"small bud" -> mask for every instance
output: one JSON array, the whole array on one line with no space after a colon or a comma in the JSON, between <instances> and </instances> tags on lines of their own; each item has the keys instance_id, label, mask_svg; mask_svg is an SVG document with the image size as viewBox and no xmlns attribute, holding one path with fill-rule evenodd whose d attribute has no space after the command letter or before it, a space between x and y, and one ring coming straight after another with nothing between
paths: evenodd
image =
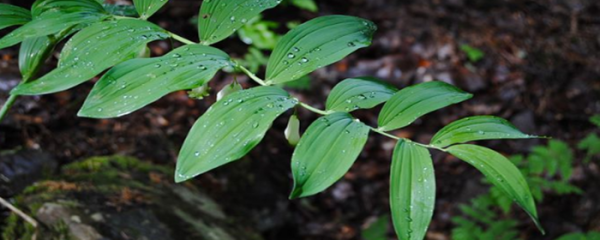
<instances>
[{"instance_id":1,"label":"small bud","mask_svg":"<svg viewBox=\"0 0 600 240\"><path fill-rule=\"evenodd\" d=\"M288 141L290 145L295 146L297 145L300 139L300 132L299 127L300 129L300 123L298 118L296 114L292 115L290 118L287 126L284 132L285 136Z\"/></svg>"},{"instance_id":2,"label":"small bud","mask_svg":"<svg viewBox=\"0 0 600 240\"><path fill-rule=\"evenodd\" d=\"M230 94L238 91L243 90L242 86L236 81L233 82L225 86L217 95L217 101L221 100L224 97Z\"/></svg>"},{"instance_id":3,"label":"small bud","mask_svg":"<svg viewBox=\"0 0 600 240\"><path fill-rule=\"evenodd\" d=\"M210 88L206 82L205 84L199 87L195 88L190 91L188 91L188 96L191 98L202 99L210 95Z\"/></svg>"}]
</instances>

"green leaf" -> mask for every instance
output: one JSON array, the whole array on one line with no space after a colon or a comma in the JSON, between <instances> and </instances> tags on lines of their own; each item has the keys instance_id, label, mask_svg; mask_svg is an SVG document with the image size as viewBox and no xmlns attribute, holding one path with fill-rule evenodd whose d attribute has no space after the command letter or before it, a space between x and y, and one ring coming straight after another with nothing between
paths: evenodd
<instances>
[{"instance_id":1,"label":"green leaf","mask_svg":"<svg viewBox=\"0 0 600 240\"><path fill-rule=\"evenodd\" d=\"M92 78L107 69L119 63L136 57L139 53L149 42L170 37L168 33L159 27L147 21L134 19L120 19L120 20L98 23L88 27L74 35L66 44L60 56L58 68L52 71L38 80L21 85L12 91L13 94L26 95L34 95L52 93L68 89L84 82Z\"/></svg>"},{"instance_id":2,"label":"green leaf","mask_svg":"<svg viewBox=\"0 0 600 240\"><path fill-rule=\"evenodd\" d=\"M333 184L342 177L350 168L359 155L367 140L369 131L369 127L355 119L347 113L335 113L321 117L311 124L302 137L294 152L292 159L292 172L294 180L294 188L290 196L291 199L313 195L322 191Z\"/></svg>"},{"instance_id":3,"label":"green leaf","mask_svg":"<svg viewBox=\"0 0 600 240\"><path fill-rule=\"evenodd\" d=\"M269 61L266 74L268 83L281 83L295 80L317 69L338 61L356 50L370 45L376 28L375 24L367 20L350 16L332 15L313 19L293 29L285 35L277 44Z\"/></svg>"},{"instance_id":4,"label":"green leaf","mask_svg":"<svg viewBox=\"0 0 600 240\"><path fill-rule=\"evenodd\" d=\"M577 147L578 149L587 151L585 160L586 164L590 160L592 156L599 154L600 154L600 137L594 133L591 133L588 135L582 140L578 143Z\"/></svg>"},{"instance_id":5,"label":"green leaf","mask_svg":"<svg viewBox=\"0 0 600 240\"><path fill-rule=\"evenodd\" d=\"M409 125L418 118L426 114L453 104L461 102L472 97L472 95L461 90L452 85L439 81L432 81L419 84L405 88L398 92L384 105L379 117L378 122L380 129L386 131L398 129Z\"/></svg>"},{"instance_id":6,"label":"green leaf","mask_svg":"<svg viewBox=\"0 0 600 240\"><path fill-rule=\"evenodd\" d=\"M276 44L279 40L282 37L276 33L273 29L277 29L280 24L276 22L262 20L260 15L248 21L248 23L238 30L238 34L241 40L245 43L252 46L260 49L269 50L273 50Z\"/></svg>"},{"instance_id":7,"label":"green leaf","mask_svg":"<svg viewBox=\"0 0 600 240\"><path fill-rule=\"evenodd\" d=\"M360 78L350 78L342 81L333 88L328 97L326 104L326 110L332 111L349 112L358 109L370 109L390 99L398 90L393 86L371 77L362 77Z\"/></svg>"},{"instance_id":8,"label":"green leaf","mask_svg":"<svg viewBox=\"0 0 600 240\"><path fill-rule=\"evenodd\" d=\"M135 17L139 16L135 7L136 6L128 5L108 4L103 4L104 9L110 14L115 15L124 16Z\"/></svg>"},{"instance_id":9,"label":"green leaf","mask_svg":"<svg viewBox=\"0 0 600 240\"><path fill-rule=\"evenodd\" d=\"M475 145L465 144L460 145L455 145L448 148L448 152L460 159L464 160L482 172L491 183L501 189L515 201L520 206L527 212L541 232L545 233L539 221L534 201L528 185L520 171L505 157L497 152L487 148Z\"/></svg>"},{"instance_id":10,"label":"green leaf","mask_svg":"<svg viewBox=\"0 0 600 240\"><path fill-rule=\"evenodd\" d=\"M142 19L146 19L153 15L155 13L169 1L167 0L133 0L136 9Z\"/></svg>"},{"instance_id":11,"label":"green leaf","mask_svg":"<svg viewBox=\"0 0 600 240\"><path fill-rule=\"evenodd\" d=\"M486 54L482 51L476 48L470 46L466 44L464 44L460 46L460 48L467 56L470 62L476 62L482 59L485 55Z\"/></svg>"},{"instance_id":12,"label":"green leaf","mask_svg":"<svg viewBox=\"0 0 600 240\"><path fill-rule=\"evenodd\" d=\"M288 93L281 88L270 86L262 86L240 91L227 96L217 102L202 116L195 123L187 137L180 152L177 163L175 178L175 182L181 182L243 157L261 141L265 133L270 127L273 121L281 114L297 104L297 100L290 97Z\"/></svg>"},{"instance_id":13,"label":"green leaf","mask_svg":"<svg viewBox=\"0 0 600 240\"><path fill-rule=\"evenodd\" d=\"M318 7L314 0L291 0L291 3L295 6L301 9L307 10L311 12L316 12L318 11Z\"/></svg>"},{"instance_id":14,"label":"green leaf","mask_svg":"<svg viewBox=\"0 0 600 240\"><path fill-rule=\"evenodd\" d=\"M443 128L435 134L431 141L431 144L438 147L444 147L458 143L462 143L479 140L504 139L519 139L536 138L536 136L525 134L520 131L512 124L506 120L495 116L476 116L474 117L468 117L451 123Z\"/></svg>"},{"instance_id":15,"label":"green leaf","mask_svg":"<svg viewBox=\"0 0 600 240\"><path fill-rule=\"evenodd\" d=\"M228 37L250 20L258 15L263 11L277 6L282 0L263 0L259 1L253 0L205 0L202 5L199 16L198 27L201 43L209 45L218 42Z\"/></svg>"},{"instance_id":16,"label":"green leaf","mask_svg":"<svg viewBox=\"0 0 600 240\"><path fill-rule=\"evenodd\" d=\"M366 228L362 231L361 235L364 240L387 240L387 229L389 222L389 217L388 215L384 215L379 217Z\"/></svg>"},{"instance_id":17,"label":"green leaf","mask_svg":"<svg viewBox=\"0 0 600 240\"><path fill-rule=\"evenodd\" d=\"M23 41L28 38L33 38L51 35L65 30L76 25L84 23L91 23L100 21L108 17L108 15L93 13L83 13L79 12L73 13L67 13L53 12L44 14L36 18L0 39L0 49L15 45Z\"/></svg>"},{"instance_id":18,"label":"green leaf","mask_svg":"<svg viewBox=\"0 0 600 240\"><path fill-rule=\"evenodd\" d=\"M390 188L390 203L392 211L392 217L396 233L401 240L408 239L422 240L425 236L428 227L432 217L435 204L435 179L432 160L428 150L411 142L399 140L394 150L391 169Z\"/></svg>"},{"instance_id":19,"label":"green leaf","mask_svg":"<svg viewBox=\"0 0 600 240\"><path fill-rule=\"evenodd\" d=\"M53 50L55 45L55 42L52 37L46 36L25 39L20 47L19 54L19 66L22 76L25 81L30 80L33 76L43 64L45 60L49 57Z\"/></svg>"},{"instance_id":20,"label":"green leaf","mask_svg":"<svg viewBox=\"0 0 600 240\"><path fill-rule=\"evenodd\" d=\"M600 114L596 114L598 115L595 115L591 117L589 118L591 119L589 119L591 123L592 123L598 127L600 127Z\"/></svg>"},{"instance_id":21,"label":"green leaf","mask_svg":"<svg viewBox=\"0 0 600 240\"><path fill-rule=\"evenodd\" d=\"M33 17L35 18L44 14L49 13L54 13L58 12L65 13L74 13L78 12L81 13L85 12L90 13L106 13L106 12L102 5L98 1L94 0L38 0L32 4L31 12Z\"/></svg>"},{"instance_id":22,"label":"green leaf","mask_svg":"<svg viewBox=\"0 0 600 240\"><path fill-rule=\"evenodd\" d=\"M232 64L228 55L220 50L211 47L199 45L187 45L176 49L162 57L143 59L134 59L118 64L105 74L95 85L77 116L96 118L109 118L123 116L141 108L157 100L170 92L198 87L208 82L219 69Z\"/></svg>"},{"instance_id":23,"label":"green leaf","mask_svg":"<svg viewBox=\"0 0 600 240\"><path fill-rule=\"evenodd\" d=\"M7 4L0 3L0 30L11 26L20 25L26 24L27 22L31 21L31 15L29 10L19 7Z\"/></svg>"}]
</instances>

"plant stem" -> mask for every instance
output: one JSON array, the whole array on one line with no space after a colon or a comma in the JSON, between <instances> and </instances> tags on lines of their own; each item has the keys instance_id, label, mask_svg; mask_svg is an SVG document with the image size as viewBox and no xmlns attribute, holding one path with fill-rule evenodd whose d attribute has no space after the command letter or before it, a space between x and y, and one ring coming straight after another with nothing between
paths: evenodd
<instances>
[{"instance_id":1,"label":"plant stem","mask_svg":"<svg viewBox=\"0 0 600 240\"><path fill-rule=\"evenodd\" d=\"M237 68L241 70L243 72L254 81L263 86L268 86L268 84L264 81L258 77L253 73L251 71L240 65L238 65Z\"/></svg>"},{"instance_id":2,"label":"plant stem","mask_svg":"<svg viewBox=\"0 0 600 240\"><path fill-rule=\"evenodd\" d=\"M299 105L303 107L308 110L321 115L327 115L331 112L324 111L311 106L305 103L299 101Z\"/></svg>"},{"instance_id":3,"label":"plant stem","mask_svg":"<svg viewBox=\"0 0 600 240\"><path fill-rule=\"evenodd\" d=\"M0 122L2 122L2 121L14 103L18 95L13 95L11 94L4 104L0 110Z\"/></svg>"},{"instance_id":4,"label":"plant stem","mask_svg":"<svg viewBox=\"0 0 600 240\"><path fill-rule=\"evenodd\" d=\"M379 129L378 128L370 127L372 131L376 132L380 134L397 140L401 140L409 142L411 142L422 147L439 150L445 152L446 152L446 150L442 148L437 147L432 145L428 145L412 141L412 140L395 136Z\"/></svg>"},{"instance_id":5,"label":"plant stem","mask_svg":"<svg viewBox=\"0 0 600 240\"><path fill-rule=\"evenodd\" d=\"M376 128L370 127L371 130L382 135L393 139L398 140L408 141L420 146L427 148L440 150L441 151L446 152L446 150L435 146L418 143L413 141L409 139L398 137ZM257 76L245 67L238 64L236 68L240 70L244 73L251 79L257 83L263 86L268 86L272 84L265 81ZM325 111L311 106L303 102L298 101L300 106L310 111L320 115L327 115L332 112ZM197 44L192 41L173 33L170 33L173 38L174 39L186 44Z\"/></svg>"},{"instance_id":6,"label":"plant stem","mask_svg":"<svg viewBox=\"0 0 600 240\"><path fill-rule=\"evenodd\" d=\"M178 35L174 33L170 32L169 33L172 37L174 39L185 44L196 44L196 43L192 41Z\"/></svg>"}]
</instances>

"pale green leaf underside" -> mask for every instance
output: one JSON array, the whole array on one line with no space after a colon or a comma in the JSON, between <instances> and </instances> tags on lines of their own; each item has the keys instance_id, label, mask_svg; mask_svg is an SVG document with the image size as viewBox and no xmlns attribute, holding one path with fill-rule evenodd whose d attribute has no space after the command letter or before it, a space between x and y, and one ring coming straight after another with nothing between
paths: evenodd
<instances>
[{"instance_id":1,"label":"pale green leaf underside","mask_svg":"<svg viewBox=\"0 0 600 240\"><path fill-rule=\"evenodd\" d=\"M255 17L263 11L277 6L282 0L206 0L203 1L199 16L198 29L200 36L200 41L204 44L209 45L220 41L231 35L245 24L251 19Z\"/></svg>"},{"instance_id":2,"label":"pale green leaf underside","mask_svg":"<svg viewBox=\"0 0 600 240\"><path fill-rule=\"evenodd\" d=\"M55 12L70 13L80 12L81 13L85 12L90 13L106 13L106 12L100 2L96 0L38 0L32 4L32 9L31 14L35 18L44 14L49 13Z\"/></svg>"},{"instance_id":3,"label":"pale green leaf underside","mask_svg":"<svg viewBox=\"0 0 600 240\"><path fill-rule=\"evenodd\" d=\"M359 78L351 78L344 80L335 86L330 93L327 99L326 106L326 110L332 111L349 112L358 109L370 109L390 99L392 95L396 93L399 90L391 85L370 77L363 77Z\"/></svg>"},{"instance_id":4,"label":"pale green leaf underside","mask_svg":"<svg viewBox=\"0 0 600 240\"><path fill-rule=\"evenodd\" d=\"M167 0L133 0L136 9L142 19L146 19L151 16L155 13L169 1Z\"/></svg>"},{"instance_id":5,"label":"pale green leaf underside","mask_svg":"<svg viewBox=\"0 0 600 240\"><path fill-rule=\"evenodd\" d=\"M367 140L369 131L369 127L362 123L355 120L352 116L347 113L334 113L321 117L312 123L303 135L293 154L291 167L294 180L294 188L289 198L306 197L321 192L333 184L342 177L350 168L359 155Z\"/></svg>"},{"instance_id":6,"label":"pale green leaf underside","mask_svg":"<svg viewBox=\"0 0 600 240\"><path fill-rule=\"evenodd\" d=\"M181 182L243 157L261 141L265 133L270 127L275 118L298 103L296 99L290 97L286 91L278 87L268 86L262 86L240 91L228 95L210 107L207 112L197 120L188 135L180 151L176 167L175 182Z\"/></svg>"},{"instance_id":7,"label":"pale green leaf underside","mask_svg":"<svg viewBox=\"0 0 600 240\"><path fill-rule=\"evenodd\" d=\"M28 38L33 38L51 35L62 31L79 24L97 22L108 17L108 15L93 13L66 13L54 12L44 14L38 17L3 37L0 41L0 49L12 46L17 44Z\"/></svg>"},{"instance_id":8,"label":"pale green leaf underside","mask_svg":"<svg viewBox=\"0 0 600 240\"><path fill-rule=\"evenodd\" d=\"M44 62L49 56L54 48L54 41L51 37L47 36L40 36L42 37L30 38L26 39L22 43L20 47L19 54L19 66L22 76L24 80L29 80L37 70Z\"/></svg>"},{"instance_id":9,"label":"pale green leaf underside","mask_svg":"<svg viewBox=\"0 0 600 240\"><path fill-rule=\"evenodd\" d=\"M211 47L199 45L188 45L179 48L161 57L145 59L134 59L118 64L105 74L95 85L78 114L79 116L95 118L109 118L123 116L141 108L157 100L170 92L198 87L208 82L219 69L232 64L228 55L220 50Z\"/></svg>"},{"instance_id":10,"label":"pale green leaf underside","mask_svg":"<svg viewBox=\"0 0 600 240\"><path fill-rule=\"evenodd\" d=\"M380 129L388 131L398 129L409 125L418 118L428 113L459 102L469 99L472 95L464 92L452 85L439 81L432 81L404 88L395 94L384 106L379 116L378 123Z\"/></svg>"},{"instance_id":11,"label":"pale green leaf underside","mask_svg":"<svg viewBox=\"0 0 600 240\"><path fill-rule=\"evenodd\" d=\"M504 139L517 139L536 138L536 136L525 134L520 131L512 124L506 120L498 117L490 116L477 116L473 117L468 117L451 123L443 128L435 134L431 141L431 144L438 147L444 147L458 143L462 143L479 140Z\"/></svg>"},{"instance_id":12,"label":"pale green leaf underside","mask_svg":"<svg viewBox=\"0 0 600 240\"><path fill-rule=\"evenodd\" d=\"M499 153L487 148L475 145L465 144L451 146L446 150L458 158L463 160L472 165L485 175L489 182L501 189L520 206L528 213L539 229L543 232L542 226L539 221L534 201L528 185L520 171L516 168L512 162Z\"/></svg>"},{"instance_id":13,"label":"pale green leaf underside","mask_svg":"<svg viewBox=\"0 0 600 240\"><path fill-rule=\"evenodd\" d=\"M390 188L390 203L394 228L400 240L423 240L432 217L435 204L435 179L432 160L428 150L411 142L400 140L394 149L391 169Z\"/></svg>"},{"instance_id":14,"label":"pale green leaf underside","mask_svg":"<svg viewBox=\"0 0 600 240\"><path fill-rule=\"evenodd\" d=\"M31 20L31 15L29 10L19 7L7 4L0 3L0 30L8 27L17 25L21 25L25 24Z\"/></svg>"},{"instance_id":15,"label":"pale green leaf underside","mask_svg":"<svg viewBox=\"0 0 600 240\"><path fill-rule=\"evenodd\" d=\"M268 62L266 76L269 83L281 83L295 80L315 70L338 61L356 50L370 45L376 28L375 24L367 20L351 16L333 15L313 19L295 28L283 36L276 46Z\"/></svg>"},{"instance_id":16,"label":"pale green leaf underside","mask_svg":"<svg viewBox=\"0 0 600 240\"><path fill-rule=\"evenodd\" d=\"M58 68L37 80L29 83L18 86L12 93L22 95L34 95L52 93L68 89L89 80L103 71L119 63L136 57L141 50L151 41L168 38L169 34L166 31L155 25L146 21L134 19L120 19L120 20L97 23L82 30L72 37L66 44L60 56Z\"/></svg>"}]
</instances>

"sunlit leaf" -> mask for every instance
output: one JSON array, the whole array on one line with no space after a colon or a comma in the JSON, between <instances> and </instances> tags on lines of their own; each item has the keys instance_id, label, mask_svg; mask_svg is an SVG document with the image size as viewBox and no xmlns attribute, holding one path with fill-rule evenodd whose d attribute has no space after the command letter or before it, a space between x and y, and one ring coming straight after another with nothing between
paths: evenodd
<instances>
[{"instance_id":1,"label":"sunlit leaf","mask_svg":"<svg viewBox=\"0 0 600 240\"><path fill-rule=\"evenodd\" d=\"M46 36L58 33L76 25L84 23L89 23L98 22L108 17L108 15L96 13L83 13L79 12L73 13L67 13L53 12L51 13L47 13L35 18L31 21L3 37L0 41L0 49L12 46L19 43L28 38L34 38Z\"/></svg>"},{"instance_id":2,"label":"sunlit leaf","mask_svg":"<svg viewBox=\"0 0 600 240\"><path fill-rule=\"evenodd\" d=\"M392 95L399 91L395 87L373 78L367 77L363 77L361 78L352 78L344 80L335 86L332 90L327 99L326 106L326 110L333 111L340 111L349 112L358 109L369 109L390 99Z\"/></svg>"},{"instance_id":3,"label":"sunlit leaf","mask_svg":"<svg viewBox=\"0 0 600 240\"><path fill-rule=\"evenodd\" d=\"M146 21L133 19L120 19L120 20L98 23L86 28L75 35L67 42L60 56L58 68L37 80L20 86L13 90L12 94L29 95L34 95L52 93L68 89L84 82L92 78L103 71L119 63L136 57L143 48L151 41L168 38L169 34L166 31L155 25Z\"/></svg>"},{"instance_id":4,"label":"sunlit leaf","mask_svg":"<svg viewBox=\"0 0 600 240\"><path fill-rule=\"evenodd\" d=\"M295 80L315 70L338 61L356 50L370 45L376 28L375 24L367 20L350 16L332 15L313 19L293 29L282 37L276 46L267 66L267 71L266 75L268 83L281 83Z\"/></svg>"},{"instance_id":5,"label":"sunlit leaf","mask_svg":"<svg viewBox=\"0 0 600 240\"><path fill-rule=\"evenodd\" d=\"M526 181L520 171L516 168L514 164L505 157L497 152L487 148L475 145L465 144L450 146L448 152L460 159L465 161L475 167L485 175L489 182L501 189L515 201L520 206L526 211L538 227L543 233L543 229L539 221L533 197Z\"/></svg>"},{"instance_id":6,"label":"sunlit leaf","mask_svg":"<svg viewBox=\"0 0 600 240\"><path fill-rule=\"evenodd\" d=\"M25 24L31 20L31 15L29 10L19 7L7 4L0 3L0 30L8 27L17 25L21 25Z\"/></svg>"},{"instance_id":7,"label":"sunlit leaf","mask_svg":"<svg viewBox=\"0 0 600 240\"><path fill-rule=\"evenodd\" d=\"M359 155L368 137L369 127L353 118L347 113L334 113L320 118L311 124L302 137L295 150L292 159L292 172L294 180L294 188L289 198L306 197L320 192L333 184L341 178L350 168Z\"/></svg>"},{"instance_id":8,"label":"sunlit leaf","mask_svg":"<svg viewBox=\"0 0 600 240\"><path fill-rule=\"evenodd\" d=\"M245 24L251 19L255 17L264 10L272 8L279 4L282 0L263 0L259 1L255 0L206 0L203 1L199 16L198 29L200 36L200 41L204 44L209 45L220 41L231 35Z\"/></svg>"},{"instance_id":9,"label":"sunlit leaf","mask_svg":"<svg viewBox=\"0 0 600 240\"><path fill-rule=\"evenodd\" d=\"M390 203L392 211L392 217L396 233L401 240L409 239L420 240L424 239L428 227L432 217L435 204L435 179L432 160L428 150L411 142L399 140L394 150L392 162L390 184Z\"/></svg>"},{"instance_id":10,"label":"sunlit leaf","mask_svg":"<svg viewBox=\"0 0 600 240\"><path fill-rule=\"evenodd\" d=\"M155 13L163 6L169 1L167 0L133 0L136 9L142 19L146 19L153 15Z\"/></svg>"},{"instance_id":11,"label":"sunlit leaf","mask_svg":"<svg viewBox=\"0 0 600 240\"><path fill-rule=\"evenodd\" d=\"M379 117L378 122L380 129L388 131L404 127L410 124L423 115L455 103L461 102L472 97L472 95L464 92L452 85L439 81L432 81L407 87L398 92L384 105Z\"/></svg>"},{"instance_id":12,"label":"sunlit leaf","mask_svg":"<svg viewBox=\"0 0 600 240\"><path fill-rule=\"evenodd\" d=\"M161 57L144 59L134 59L118 64L105 74L95 85L78 114L79 116L95 118L108 118L122 116L139 109L171 92L179 90L190 89L201 86L210 80L218 70L231 64L229 56L220 50L211 47L199 45L188 45L179 48Z\"/></svg>"},{"instance_id":13,"label":"sunlit leaf","mask_svg":"<svg viewBox=\"0 0 600 240\"><path fill-rule=\"evenodd\" d=\"M297 104L297 100L290 97L288 93L281 88L270 86L262 86L240 91L229 95L217 102L202 116L195 123L187 137L180 152L177 163L175 178L176 182L181 182L240 158L244 156L260 142L275 119L284 112Z\"/></svg>"},{"instance_id":14,"label":"sunlit leaf","mask_svg":"<svg viewBox=\"0 0 600 240\"><path fill-rule=\"evenodd\" d=\"M458 143L462 143L479 140L502 139L519 139L536 138L536 136L525 134L520 131L512 124L506 120L498 117L490 116L476 116L474 117L468 117L451 123L443 128L432 138L431 143L433 146L444 147Z\"/></svg>"}]
</instances>

